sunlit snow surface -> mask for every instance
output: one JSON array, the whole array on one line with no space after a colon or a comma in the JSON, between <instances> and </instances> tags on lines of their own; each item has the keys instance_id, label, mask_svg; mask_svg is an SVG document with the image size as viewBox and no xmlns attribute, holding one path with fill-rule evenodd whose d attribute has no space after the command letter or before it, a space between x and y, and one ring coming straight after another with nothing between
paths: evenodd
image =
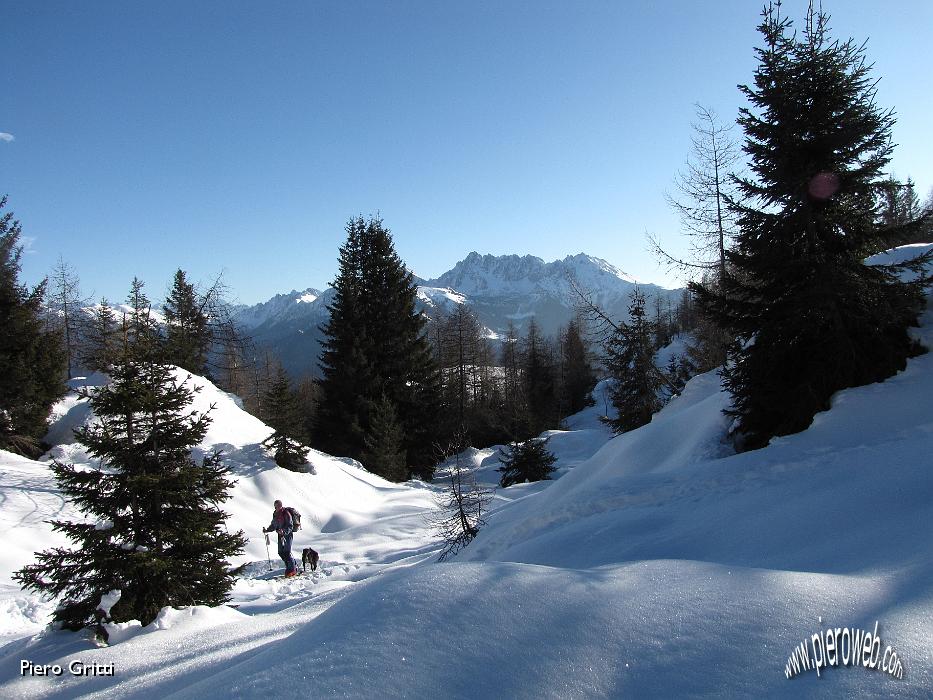
<instances>
[{"instance_id":1,"label":"sunlit snow surface","mask_svg":"<svg viewBox=\"0 0 933 700\"><path fill-rule=\"evenodd\" d=\"M434 564L436 547L424 522L436 485L391 485L348 461L311 452L315 474L295 474L276 468L256 445L270 431L238 408L235 401L205 383L197 405L219 404L205 449L221 444L238 481L230 503L231 527L243 528L251 538L245 559L253 563L233 593L239 608L168 610L148 628L127 624L108 648L97 648L83 635L59 632L34 635L50 608L12 586L10 573L30 560L30 551L60 543L42 520L75 515L57 494L45 464L3 454L0 458L0 586L1 626L10 643L0 651L0 697L323 697L735 697L930 697L933 689L933 355L923 355L887 382L840 392L806 432L778 439L764 449L735 456L725 440L727 399L715 374L700 375L645 427L612 440L596 419L604 401L568 421L568 431L553 431L550 444L559 458L556 481L500 489L481 535L451 563ZM783 666L794 647L822 627L872 627L877 619L882 640L902 657L906 675L901 681L864 668L841 667L786 680ZM261 532L277 496L297 506L306 516L295 549L310 543L323 555L321 571L295 580L270 580ZM113 678L19 678L20 659L65 666L74 659L115 665ZM483 482L495 482L495 449L467 451ZM65 400L58 420L77 424L90 418L78 402ZM933 314L927 312L918 336L933 347ZM56 454L78 460L82 452L64 443Z\"/></svg>"}]
</instances>

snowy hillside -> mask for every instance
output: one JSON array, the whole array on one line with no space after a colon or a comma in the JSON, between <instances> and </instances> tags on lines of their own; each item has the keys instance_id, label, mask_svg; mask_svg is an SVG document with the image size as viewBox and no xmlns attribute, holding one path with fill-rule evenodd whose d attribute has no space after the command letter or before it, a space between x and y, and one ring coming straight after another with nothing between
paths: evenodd
<instances>
[{"instance_id":1,"label":"snowy hillside","mask_svg":"<svg viewBox=\"0 0 933 700\"><path fill-rule=\"evenodd\" d=\"M227 527L244 530L249 539L244 555L232 563L261 562L256 571L268 570L265 541L261 531L271 520L273 500L280 498L303 512L303 529L294 537L297 551L312 541L322 554L325 570L318 578L332 583L370 574L387 563L420 556L432 544L421 516L434 506L431 491L422 485L395 485L368 472L352 460L338 459L313 450L308 453L313 474L294 473L277 467L259 443L271 434L271 429L241 409L236 399L202 378L192 377L189 382L202 388L193 401L193 409L204 413L213 404L211 425L200 448L204 453L220 449L236 483L224 508L231 515ZM0 451L0 492L4 505L0 519L0 537L13 545L0 549L0 609L8 614L0 626L0 640L38 631L44 626L52 606L24 593L11 581L12 572L31 561L34 550L68 543L44 521L51 518L82 519L58 494L47 460L35 461ZM86 401L72 394L57 405L48 439L55 444L49 455L76 464L91 462L87 454L73 441L72 429L94 419ZM252 600L283 595L278 584L248 579L237 590L237 602L248 605ZM87 383L98 384L103 380L98 374ZM281 570L283 562L275 558L272 565ZM179 377L189 376L179 370Z\"/></svg>"},{"instance_id":2,"label":"snowy hillside","mask_svg":"<svg viewBox=\"0 0 933 700\"><path fill-rule=\"evenodd\" d=\"M473 251L449 271L434 280L415 279L418 286L417 307L431 318L452 311L459 304L467 304L476 315L490 338L502 337L510 322L522 333L533 316L545 334L553 335L573 317L576 299L569 280L575 279L581 288L593 292L593 300L613 318L626 318L631 294L636 281L606 261L582 253L549 263L530 255L482 256ZM321 292L315 289L278 295L267 302L239 309L236 317L258 344L273 349L280 357L287 370L297 376L309 372L316 373L322 338L320 327L329 317L327 307L333 297L333 288ZM679 299L681 290L669 290L650 284L639 284L651 305L656 296L673 304Z\"/></svg>"},{"instance_id":3,"label":"snowy hillside","mask_svg":"<svg viewBox=\"0 0 933 700\"><path fill-rule=\"evenodd\" d=\"M933 352L910 360L906 370L885 382L839 392L806 432L777 439L761 450L735 455L726 441L725 395L715 374L699 375L646 426L611 440L595 421L598 405L568 420L568 430L552 433L551 444L559 457L557 480L499 490L485 529L453 562L438 564L423 518L436 485L391 485L350 463L312 452L315 475L292 474L271 466L255 445L269 430L239 410L234 400L206 384L197 404L218 403L209 444L224 446L239 480L231 503L232 523L252 536L246 558L254 562L233 593L239 608L166 610L152 626L116 629L111 647L97 648L81 635L54 631L30 637L49 608L9 585L9 571L28 560L30 550L58 543L40 522L64 508L43 463L0 454L3 556L0 571L7 645L0 650L0 697L264 698L269 697L568 698L609 697L931 697L933 686ZM903 662L903 679L852 664L786 678L788 658L798 645L830 627L874 631L876 621L882 653L889 645ZM267 580L264 542L256 535L268 519L271 499L283 494L305 512L308 523L297 544L313 543L325 560L321 573L287 582ZM20 677L21 661L66 666L74 658L86 664L114 664L114 676ZM90 418L80 402L71 400L59 410L58 430ZM493 452L470 451L485 482L495 479ZM933 348L933 310L916 332L924 344ZM57 453L81 460L81 453L65 443Z\"/></svg>"}]
</instances>

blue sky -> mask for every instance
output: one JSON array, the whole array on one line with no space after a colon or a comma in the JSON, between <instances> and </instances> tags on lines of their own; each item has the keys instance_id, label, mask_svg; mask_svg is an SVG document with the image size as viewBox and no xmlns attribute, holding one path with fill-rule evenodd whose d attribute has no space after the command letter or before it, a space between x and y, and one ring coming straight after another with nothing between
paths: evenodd
<instances>
[{"instance_id":1,"label":"blue sky","mask_svg":"<svg viewBox=\"0 0 933 700\"><path fill-rule=\"evenodd\" d=\"M321 287L332 281L347 219L379 212L393 232L400 255L419 276L436 277L470 252L536 254L548 261L581 251L604 258L638 278L672 286L678 282L646 250L645 233L654 232L676 253L685 247L663 195L688 154L695 101L708 105L730 122L743 102L735 85L751 81L761 3L745 0L714 2L240 2L0 2L4 26L0 49L0 185L29 239L23 278L33 283L49 272L60 255L78 269L85 292L122 301L134 274L146 281L152 297L161 298L178 266L204 282L223 272L236 300L252 303L294 288ZM915 179L922 197L933 187L929 126L933 109L928 46L933 4L926 0L887 2L826 2L836 37L866 39L879 82L878 103L896 109L894 174ZM806 1L784 0L784 12L800 24Z\"/></svg>"}]
</instances>

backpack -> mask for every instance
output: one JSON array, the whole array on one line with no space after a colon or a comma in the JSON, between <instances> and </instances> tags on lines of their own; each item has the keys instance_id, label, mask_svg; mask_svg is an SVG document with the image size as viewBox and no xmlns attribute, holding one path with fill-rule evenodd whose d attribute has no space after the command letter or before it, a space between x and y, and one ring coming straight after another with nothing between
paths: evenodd
<instances>
[{"instance_id":1,"label":"backpack","mask_svg":"<svg viewBox=\"0 0 933 700\"><path fill-rule=\"evenodd\" d=\"M285 510L289 512L291 516L292 520L292 527L293 531L301 530L301 514L294 507L285 507Z\"/></svg>"}]
</instances>

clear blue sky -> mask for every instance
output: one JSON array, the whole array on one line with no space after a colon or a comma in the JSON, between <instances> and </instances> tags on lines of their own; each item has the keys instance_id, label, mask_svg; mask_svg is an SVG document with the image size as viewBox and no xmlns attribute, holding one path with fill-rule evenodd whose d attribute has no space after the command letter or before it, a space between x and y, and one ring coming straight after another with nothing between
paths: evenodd
<instances>
[{"instance_id":1,"label":"clear blue sky","mask_svg":"<svg viewBox=\"0 0 933 700\"><path fill-rule=\"evenodd\" d=\"M606 259L639 278L673 285L676 281L646 252L645 233L652 230L675 252L682 248L678 225L663 198L689 151L694 102L703 102L731 121L742 102L736 84L751 82L761 3L751 0L712 2L345 2L41 2L0 0L0 133L0 169L0 186L29 238L23 278L33 283L49 272L60 254L79 271L85 291L122 301L134 274L145 280L152 296L161 298L178 266L205 282L223 270L237 300L252 303L293 288L322 287L333 279L345 222L353 215L381 212L408 267L426 278L440 274L469 252L535 254L548 260L583 251ZM834 36L869 39L868 55L880 80L878 102L898 111L892 172L915 179L924 197L933 185L929 128L933 115L929 46L933 4L927 0L837 0L823 3L833 17ZM784 0L784 12L801 24L806 0Z\"/></svg>"}]
</instances>

